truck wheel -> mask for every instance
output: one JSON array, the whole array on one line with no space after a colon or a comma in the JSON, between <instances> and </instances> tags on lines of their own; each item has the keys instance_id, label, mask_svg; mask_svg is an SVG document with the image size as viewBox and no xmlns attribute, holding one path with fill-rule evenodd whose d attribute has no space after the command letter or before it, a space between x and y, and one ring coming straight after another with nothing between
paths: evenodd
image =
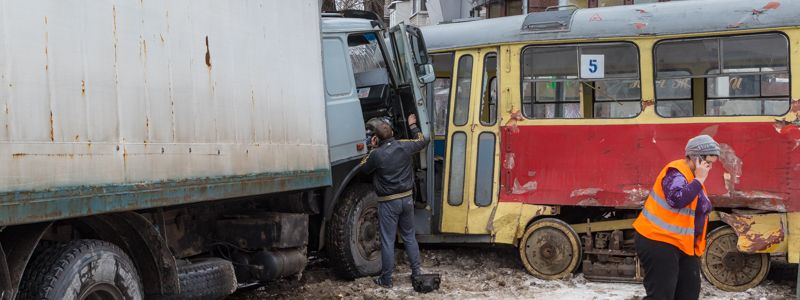
<instances>
[{"instance_id":1,"label":"truck wheel","mask_svg":"<svg viewBox=\"0 0 800 300\"><path fill-rule=\"evenodd\" d=\"M560 220L552 218L545 218L533 222L526 230L519 245L519 252L523 265L529 273L538 278L547 280L560 279L566 277L577 269L582 255L580 241L576 232L566 223Z\"/></svg>"},{"instance_id":2,"label":"truck wheel","mask_svg":"<svg viewBox=\"0 0 800 300\"><path fill-rule=\"evenodd\" d=\"M350 279L377 274L381 269L380 252L381 247L377 214L378 210L377 196L371 186L367 184L358 184L349 188L338 202L329 224L327 236L327 251L331 264L340 276Z\"/></svg>"},{"instance_id":3,"label":"truck wheel","mask_svg":"<svg viewBox=\"0 0 800 300\"><path fill-rule=\"evenodd\" d=\"M140 278L134 265L128 256L117 246L104 241L83 239L71 241L67 243L49 246L32 259L32 264L27 267L22 279L18 299L72 299L76 300L93 299L144 299Z\"/></svg>"},{"instance_id":4,"label":"truck wheel","mask_svg":"<svg viewBox=\"0 0 800 300\"><path fill-rule=\"evenodd\" d=\"M712 231L708 234L706 251L701 258L701 269L705 278L716 287L722 290L732 292L741 292L758 285L765 279L769 271L770 259L769 254L765 253L750 254L739 252L737 246L738 237L731 227L725 226Z\"/></svg>"},{"instance_id":5,"label":"truck wheel","mask_svg":"<svg viewBox=\"0 0 800 300\"><path fill-rule=\"evenodd\" d=\"M180 294L176 295L172 295L154 296L153 299L162 300L183 299L204 300L212 300L221 299L235 292L237 285L233 266L231 262L220 258L207 258L194 261L184 264L178 266L178 273L180 284Z\"/></svg>"}]
</instances>

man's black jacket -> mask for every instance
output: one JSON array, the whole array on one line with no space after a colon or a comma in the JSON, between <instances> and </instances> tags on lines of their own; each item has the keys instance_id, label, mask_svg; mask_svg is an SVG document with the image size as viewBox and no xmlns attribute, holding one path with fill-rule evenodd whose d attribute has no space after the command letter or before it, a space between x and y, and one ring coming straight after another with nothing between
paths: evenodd
<instances>
[{"instance_id":1,"label":"man's black jacket","mask_svg":"<svg viewBox=\"0 0 800 300\"><path fill-rule=\"evenodd\" d=\"M371 151L361 162L361 170L368 174L372 174L375 190L381 201L387 201L411 195L414 184L413 171L413 163L412 156L422 150L428 144L428 140L421 132L418 127L412 125L411 134L416 139L398 140L391 138L381 141L378 147Z\"/></svg>"}]
</instances>

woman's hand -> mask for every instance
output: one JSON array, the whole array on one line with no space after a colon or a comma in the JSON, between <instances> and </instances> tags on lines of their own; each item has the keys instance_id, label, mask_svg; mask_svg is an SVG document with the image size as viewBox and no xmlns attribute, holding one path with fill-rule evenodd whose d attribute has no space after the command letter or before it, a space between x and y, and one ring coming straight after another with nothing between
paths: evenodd
<instances>
[{"instance_id":1,"label":"woman's hand","mask_svg":"<svg viewBox=\"0 0 800 300\"><path fill-rule=\"evenodd\" d=\"M697 179L703 185L712 167L711 164L706 161L699 158L698 157L695 161L695 179Z\"/></svg>"}]
</instances>

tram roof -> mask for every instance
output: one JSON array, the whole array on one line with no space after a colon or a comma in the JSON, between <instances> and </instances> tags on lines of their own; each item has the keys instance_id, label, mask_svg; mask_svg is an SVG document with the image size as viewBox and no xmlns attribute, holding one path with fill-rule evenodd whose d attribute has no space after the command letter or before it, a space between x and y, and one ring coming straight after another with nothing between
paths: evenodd
<instances>
[{"instance_id":1,"label":"tram roof","mask_svg":"<svg viewBox=\"0 0 800 300\"><path fill-rule=\"evenodd\" d=\"M422 27L428 50L461 48L495 44L543 40L555 40L618 37L653 36L676 34L712 32L793 26L800 26L800 0L701 0L699 1L680 1L571 10L561 10L532 13L524 15Z\"/></svg>"}]
</instances>

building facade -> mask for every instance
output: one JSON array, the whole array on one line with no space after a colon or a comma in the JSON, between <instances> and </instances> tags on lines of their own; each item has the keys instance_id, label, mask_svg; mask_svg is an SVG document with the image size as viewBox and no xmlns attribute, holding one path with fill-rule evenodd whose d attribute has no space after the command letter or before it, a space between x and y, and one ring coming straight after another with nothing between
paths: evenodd
<instances>
[{"instance_id":1,"label":"building facade","mask_svg":"<svg viewBox=\"0 0 800 300\"><path fill-rule=\"evenodd\" d=\"M397 25L400 21L418 26L435 25L441 23L456 22L473 18L493 18L517 15L533 12L541 12L549 8L556 9L564 7L589 8L661 2L666 2L671 0L398 0L390 2L387 8L391 25Z\"/></svg>"}]
</instances>

